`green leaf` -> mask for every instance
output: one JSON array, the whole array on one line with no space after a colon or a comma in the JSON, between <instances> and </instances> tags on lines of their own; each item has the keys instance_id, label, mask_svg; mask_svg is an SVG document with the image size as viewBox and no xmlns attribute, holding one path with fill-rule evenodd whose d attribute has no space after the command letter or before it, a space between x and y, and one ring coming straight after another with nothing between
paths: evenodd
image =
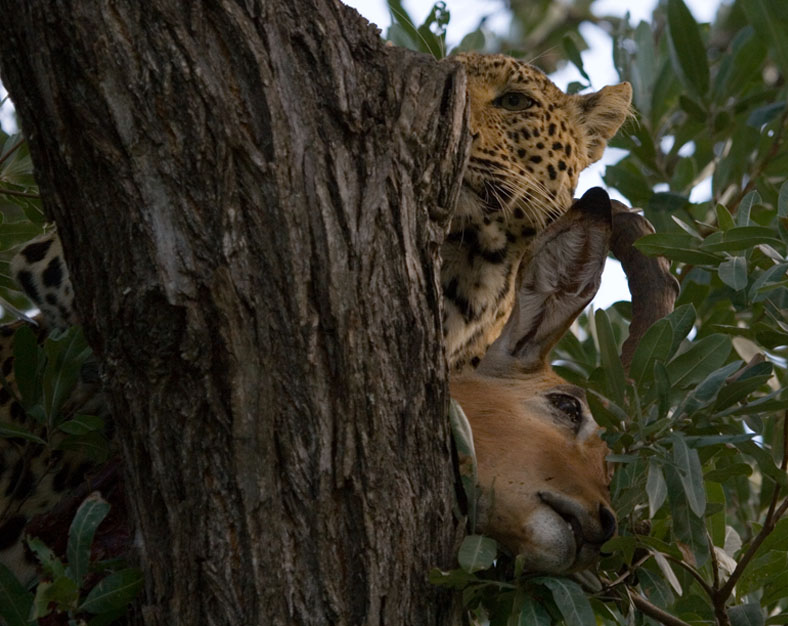
<instances>
[{"instance_id":1,"label":"green leaf","mask_svg":"<svg viewBox=\"0 0 788 626\"><path fill-rule=\"evenodd\" d=\"M667 495L667 487L662 472L661 466L652 460L649 462L649 466L646 487L649 505L649 516L653 518L666 499Z\"/></svg>"},{"instance_id":2,"label":"green leaf","mask_svg":"<svg viewBox=\"0 0 788 626\"><path fill-rule=\"evenodd\" d=\"M75 582L66 576L61 576L56 578L52 581L40 582L37 588L33 604L32 618L37 619L47 616L52 612L50 604L54 602L58 608L62 608L67 609L72 608L76 605L79 594L79 589Z\"/></svg>"},{"instance_id":3,"label":"green leaf","mask_svg":"<svg viewBox=\"0 0 788 626\"><path fill-rule=\"evenodd\" d=\"M469 535L464 538L458 553L458 561L461 568L467 572L472 573L489 568L494 562L497 552L497 543L491 538L480 535Z\"/></svg>"},{"instance_id":4,"label":"green leaf","mask_svg":"<svg viewBox=\"0 0 788 626\"><path fill-rule=\"evenodd\" d=\"M701 97L705 95L709 86L709 71L706 54L706 50L701 37L699 28L692 15L682 0L667 0L668 31L671 57L675 70L686 87Z\"/></svg>"},{"instance_id":5,"label":"green leaf","mask_svg":"<svg viewBox=\"0 0 788 626\"><path fill-rule=\"evenodd\" d=\"M28 618L33 602L33 594L27 591L4 564L0 562L0 615L8 626L27 626L32 623Z\"/></svg>"},{"instance_id":6,"label":"green leaf","mask_svg":"<svg viewBox=\"0 0 788 626\"><path fill-rule=\"evenodd\" d=\"M580 586L573 581L563 578L540 577L533 579L533 583L540 583L549 589L558 608L566 622L567 626L597 626L593 611L587 597Z\"/></svg>"},{"instance_id":7,"label":"green leaf","mask_svg":"<svg viewBox=\"0 0 788 626\"><path fill-rule=\"evenodd\" d=\"M35 555L41 565L42 569L51 578L55 579L65 575L65 567L59 558L54 554L53 550L46 545L40 538L32 537L27 542L30 549Z\"/></svg>"},{"instance_id":8,"label":"green leaf","mask_svg":"<svg viewBox=\"0 0 788 626\"><path fill-rule=\"evenodd\" d=\"M75 435L81 435L91 431L102 430L104 426L104 421L101 417L88 415L77 415L76 417L60 424L58 428L65 433Z\"/></svg>"},{"instance_id":9,"label":"green leaf","mask_svg":"<svg viewBox=\"0 0 788 626\"><path fill-rule=\"evenodd\" d=\"M713 481L723 484L732 478L738 476L742 476L749 477L753 471L752 467L747 463L735 463L707 472L704 477L706 481Z\"/></svg>"},{"instance_id":10,"label":"green leaf","mask_svg":"<svg viewBox=\"0 0 788 626\"><path fill-rule=\"evenodd\" d=\"M751 209L753 205L761 202L761 198L757 191L751 191L743 197L738 207L736 218L736 222L738 226L748 226L752 224L750 217L751 213Z\"/></svg>"},{"instance_id":11,"label":"green leaf","mask_svg":"<svg viewBox=\"0 0 788 626\"><path fill-rule=\"evenodd\" d=\"M528 595L525 595L522 600L522 604L516 621L514 626L550 626L552 622L550 616L542 605L537 603L535 599Z\"/></svg>"},{"instance_id":12,"label":"green leaf","mask_svg":"<svg viewBox=\"0 0 788 626\"><path fill-rule=\"evenodd\" d=\"M673 331L669 320L661 319L651 326L646 332L635 350L631 364L629 373L636 383L640 387L653 370L653 364L655 360L666 361L670 356L670 352L673 341Z\"/></svg>"},{"instance_id":13,"label":"green leaf","mask_svg":"<svg viewBox=\"0 0 788 626\"><path fill-rule=\"evenodd\" d=\"M74 580L81 584L88 570L90 559L91 545L97 528L109 512L110 504L100 496L97 491L86 498L80 506L71 524L69 531L67 549L68 568Z\"/></svg>"},{"instance_id":14,"label":"green leaf","mask_svg":"<svg viewBox=\"0 0 788 626\"><path fill-rule=\"evenodd\" d=\"M757 108L751 112L747 119L747 125L757 129L759 129L777 118L777 116L783 112L786 106L784 102L778 102L762 106Z\"/></svg>"},{"instance_id":15,"label":"green leaf","mask_svg":"<svg viewBox=\"0 0 788 626\"><path fill-rule=\"evenodd\" d=\"M673 389L685 388L698 382L720 367L726 360L731 350L731 342L728 336L720 334L713 334L692 343L691 347L686 351L678 355L667 365L667 369Z\"/></svg>"},{"instance_id":16,"label":"green leaf","mask_svg":"<svg viewBox=\"0 0 788 626\"><path fill-rule=\"evenodd\" d=\"M743 361L736 361L726 365L710 374L696 387L690 392L679 408L676 409L675 415L681 415L684 411L689 415L700 409L705 407L714 402L726 379L741 368Z\"/></svg>"},{"instance_id":17,"label":"green leaf","mask_svg":"<svg viewBox=\"0 0 788 626\"><path fill-rule=\"evenodd\" d=\"M717 265L723 258L700 249L699 245L703 243L686 233L656 233L658 234L647 235L635 242L634 246L643 253L650 256L663 255L672 260L699 265Z\"/></svg>"},{"instance_id":18,"label":"green leaf","mask_svg":"<svg viewBox=\"0 0 788 626\"><path fill-rule=\"evenodd\" d=\"M44 406L48 419L54 420L79 379L81 367L91 355L91 351L80 328L74 327L59 335L52 333L45 343L44 348L47 358L43 381Z\"/></svg>"},{"instance_id":19,"label":"green leaf","mask_svg":"<svg viewBox=\"0 0 788 626\"><path fill-rule=\"evenodd\" d=\"M581 55L572 37L565 35L562 39L562 44L567 57L575 66L586 81L590 84L591 80L584 69Z\"/></svg>"},{"instance_id":20,"label":"green leaf","mask_svg":"<svg viewBox=\"0 0 788 626\"><path fill-rule=\"evenodd\" d=\"M706 505L706 495L703 480L702 468L697 450L688 448L682 434L675 432L670 436L673 444L673 460L679 471L679 476L689 505L694 514L699 517L704 516Z\"/></svg>"},{"instance_id":21,"label":"green leaf","mask_svg":"<svg viewBox=\"0 0 788 626\"><path fill-rule=\"evenodd\" d=\"M690 304L685 304L677 308L665 318L669 321L673 330L673 341L670 351L670 355L674 354L683 339L687 337L696 322L697 314L694 305Z\"/></svg>"},{"instance_id":22,"label":"green leaf","mask_svg":"<svg viewBox=\"0 0 788 626\"><path fill-rule=\"evenodd\" d=\"M731 607L728 611L728 615L730 619L731 626L764 626L764 614L759 604L755 603L750 603Z\"/></svg>"},{"instance_id":23,"label":"green leaf","mask_svg":"<svg viewBox=\"0 0 788 626\"><path fill-rule=\"evenodd\" d=\"M136 596L143 585L143 578L140 570L133 568L127 568L114 573L101 580L91 591L85 601L79 606L79 610L96 614L114 611L127 606Z\"/></svg>"},{"instance_id":24,"label":"green leaf","mask_svg":"<svg viewBox=\"0 0 788 626\"><path fill-rule=\"evenodd\" d=\"M457 589L463 589L470 583L478 580L477 577L461 569L455 569L447 571L440 570L439 568L432 568L429 573L428 579L431 584Z\"/></svg>"},{"instance_id":25,"label":"green leaf","mask_svg":"<svg viewBox=\"0 0 788 626\"><path fill-rule=\"evenodd\" d=\"M730 258L719 265L718 270L718 275L722 282L737 291L745 288L748 284L747 265L747 261L745 257L741 256L736 256Z\"/></svg>"},{"instance_id":26,"label":"green leaf","mask_svg":"<svg viewBox=\"0 0 788 626\"><path fill-rule=\"evenodd\" d=\"M653 555L655 561L662 573L664 577L677 594L681 595L683 592L680 582L671 567L669 562L661 552L654 552Z\"/></svg>"},{"instance_id":27,"label":"green leaf","mask_svg":"<svg viewBox=\"0 0 788 626\"><path fill-rule=\"evenodd\" d=\"M780 485L784 487L788 485L788 479L785 472L780 469L775 463L770 453L759 446L753 441L748 441L735 444L737 448L747 455L753 458L762 472L767 475Z\"/></svg>"},{"instance_id":28,"label":"green leaf","mask_svg":"<svg viewBox=\"0 0 788 626\"><path fill-rule=\"evenodd\" d=\"M711 539L713 545L720 547L724 547L726 531L726 513L725 509L726 501L725 493L722 485L716 482L705 482L706 494L709 504L715 504L720 505L720 511L707 516L707 522Z\"/></svg>"},{"instance_id":29,"label":"green leaf","mask_svg":"<svg viewBox=\"0 0 788 626\"><path fill-rule=\"evenodd\" d=\"M785 36L785 23L777 18L776 9L777 2L773 0L742 0L741 4L749 22L755 29L757 34L766 42L775 53L775 59L784 72L788 65L788 43Z\"/></svg>"},{"instance_id":30,"label":"green leaf","mask_svg":"<svg viewBox=\"0 0 788 626\"><path fill-rule=\"evenodd\" d=\"M788 217L788 180L784 181L780 188L778 198L778 217Z\"/></svg>"},{"instance_id":31,"label":"green leaf","mask_svg":"<svg viewBox=\"0 0 788 626\"><path fill-rule=\"evenodd\" d=\"M703 520L694 514L687 501L682 477L677 469L667 464L663 469L668 489L668 498L670 503L673 535L674 540L680 541L688 545L694 556L698 567L702 567L709 558L708 543L706 539L706 529Z\"/></svg>"},{"instance_id":32,"label":"green leaf","mask_svg":"<svg viewBox=\"0 0 788 626\"><path fill-rule=\"evenodd\" d=\"M734 227L735 223L730 213L724 205L718 204L716 207L717 222L720 229L726 231Z\"/></svg>"},{"instance_id":33,"label":"green leaf","mask_svg":"<svg viewBox=\"0 0 788 626\"><path fill-rule=\"evenodd\" d=\"M625 406L625 375L609 318L605 310L600 309L595 312L595 324L600 347L601 364L605 374L605 386L608 397L621 407Z\"/></svg>"},{"instance_id":34,"label":"green leaf","mask_svg":"<svg viewBox=\"0 0 788 626\"><path fill-rule=\"evenodd\" d=\"M38 371L41 364L42 350L30 325L24 324L16 331L13 338L14 370L15 383L22 401L23 407L28 408L34 404L41 402L40 379Z\"/></svg>"},{"instance_id":35,"label":"green leaf","mask_svg":"<svg viewBox=\"0 0 788 626\"><path fill-rule=\"evenodd\" d=\"M723 233L719 233L721 237L710 236L701 244L701 248L706 251L717 252L730 252L744 250L760 244L766 244L779 247L783 245L781 240L777 239L775 231L771 228L758 226L737 226Z\"/></svg>"},{"instance_id":36,"label":"green leaf","mask_svg":"<svg viewBox=\"0 0 788 626\"><path fill-rule=\"evenodd\" d=\"M106 460L109 454L109 444L103 433L96 431L90 431L80 435L69 435L57 444L56 449L76 452L80 455L95 462L100 463Z\"/></svg>"},{"instance_id":37,"label":"green leaf","mask_svg":"<svg viewBox=\"0 0 788 626\"><path fill-rule=\"evenodd\" d=\"M0 437L9 439L18 438L34 442L39 444L46 445L46 441L37 435L28 431L26 427L9 422L0 422Z\"/></svg>"}]
</instances>

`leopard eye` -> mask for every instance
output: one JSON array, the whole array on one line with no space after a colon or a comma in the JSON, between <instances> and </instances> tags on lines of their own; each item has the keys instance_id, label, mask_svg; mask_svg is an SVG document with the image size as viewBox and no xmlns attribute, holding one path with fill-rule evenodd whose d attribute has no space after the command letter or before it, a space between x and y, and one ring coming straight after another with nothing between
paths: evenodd
<instances>
[{"instance_id":1,"label":"leopard eye","mask_svg":"<svg viewBox=\"0 0 788 626\"><path fill-rule=\"evenodd\" d=\"M509 92L500 96L493 101L494 105L510 111L523 111L535 105L536 103L534 99L520 92Z\"/></svg>"},{"instance_id":2,"label":"leopard eye","mask_svg":"<svg viewBox=\"0 0 788 626\"><path fill-rule=\"evenodd\" d=\"M580 401L575 397L567 394L559 393L552 393L547 396L552 405L560 411L571 420L572 424L577 428L581 425L583 418L583 410Z\"/></svg>"}]
</instances>

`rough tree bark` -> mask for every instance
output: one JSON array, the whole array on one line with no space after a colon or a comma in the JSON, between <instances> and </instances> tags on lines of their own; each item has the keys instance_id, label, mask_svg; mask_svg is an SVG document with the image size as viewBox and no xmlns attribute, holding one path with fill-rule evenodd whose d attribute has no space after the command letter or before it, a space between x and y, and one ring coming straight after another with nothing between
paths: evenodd
<instances>
[{"instance_id":1,"label":"rough tree bark","mask_svg":"<svg viewBox=\"0 0 788 626\"><path fill-rule=\"evenodd\" d=\"M458 526L453 518L454 478L446 411L445 363L441 353L437 254L467 154L463 75L453 66L382 45L376 32L354 12L331 0L195 2L191 0L112 2L0 0L0 68L30 143L46 211L57 221L90 343L103 362L123 451L146 581L145 624L450 624L456 616L456 602L425 582L429 567L451 564Z\"/></svg>"}]
</instances>

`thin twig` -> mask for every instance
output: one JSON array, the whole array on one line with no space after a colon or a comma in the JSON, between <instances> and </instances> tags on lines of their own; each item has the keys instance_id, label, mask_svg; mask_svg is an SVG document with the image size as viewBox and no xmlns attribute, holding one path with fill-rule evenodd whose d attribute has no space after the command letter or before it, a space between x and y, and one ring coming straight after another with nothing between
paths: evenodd
<instances>
[{"instance_id":1,"label":"thin twig","mask_svg":"<svg viewBox=\"0 0 788 626\"><path fill-rule=\"evenodd\" d=\"M782 143L782 137L788 123L788 107L782 115L772 144L769 151L755 167L751 173L747 183L730 205L729 212L734 215L743 198L755 187L756 183L771 160L777 156L780 147Z\"/></svg>"},{"instance_id":2,"label":"thin twig","mask_svg":"<svg viewBox=\"0 0 788 626\"><path fill-rule=\"evenodd\" d=\"M40 195L38 194L27 192L18 191L7 189L0 189L0 194L15 196L30 198L35 199L40 199Z\"/></svg>"},{"instance_id":3,"label":"thin twig","mask_svg":"<svg viewBox=\"0 0 788 626\"><path fill-rule=\"evenodd\" d=\"M638 568L646 561L652 557L652 553L648 553L633 564L622 574L613 581L608 581L607 579L600 577L605 586L605 590L611 590L626 580L630 576L635 573Z\"/></svg>"},{"instance_id":4,"label":"thin twig","mask_svg":"<svg viewBox=\"0 0 788 626\"><path fill-rule=\"evenodd\" d=\"M24 144L24 138L20 138L7 152L0 157L0 165L2 165L20 146Z\"/></svg>"},{"instance_id":5,"label":"thin twig","mask_svg":"<svg viewBox=\"0 0 788 626\"><path fill-rule=\"evenodd\" d=\"M668 613L650 602L636 593L630 593L629 596L636 608L652 618L668 626L690 626L688 623Z\"/></svg>"},{"instance_id":6,"label":"thin twig","mask_svg":"<svg viewBox=\"0 0 788 626\"><path fill-rule=\"evenodd\" d=\"M667 559L683 568L692 575L708 595L713 600L715 591L693 567L681 560L666 554L665 556Z\"/></svg>"},{"instance_id":7,"label":"thin twig","mask_svg":"<svg viewBox=\"0 0 788 626\"><path fill-rule=\"evenodd\" d=\"M783 516L788 508L788 499L787 497L771 516L768 515L761 530L751 543L747 551L738 562L736 567L724 585L715 593L714 600L715 604L727 601L736 583L743 573L746 567L755 554L762 543L766 538L774 529L778 520ZM779 489L775 489L775 496L779 493ZM775 497L772 501L777 501Z\"/></svg>"}]
</instances>

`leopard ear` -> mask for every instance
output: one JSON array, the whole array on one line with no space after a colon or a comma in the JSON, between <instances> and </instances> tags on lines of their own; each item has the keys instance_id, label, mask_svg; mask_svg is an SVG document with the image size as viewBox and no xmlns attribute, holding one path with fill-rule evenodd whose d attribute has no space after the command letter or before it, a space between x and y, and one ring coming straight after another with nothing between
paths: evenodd
<instances>
[{"instance_id":1,"label":"leopard ear","mask_svg":"<svg viewBox=\"0 0 788 626\"><path fill-rule=\"evenodd\" d=\"M593 188L572 206L568 212L556 220L533 241L519 269L517 290L514 308L501 334L488 350L477 370L483 374L496 375L514 368L524 371L535 371L545 366L549 353L560 338L596 293L607 254L611 231L611 204L607 193L602 188Z\"/></svg>"},{"instance_id":2,"label":"leopard ear","mask_svg":"<svg viewBox=\"0 0 788 626\"><path fill-rule=\"evenodd\" d=\"M632 113L631 108L632 88L628 82L624 82L617 85L607 86L594 93L576 96L578 121L585 132L587 141L586 148L589 164L600 159L609 139L613 137L624 122Z\"/></svg>"}]
</instances>

